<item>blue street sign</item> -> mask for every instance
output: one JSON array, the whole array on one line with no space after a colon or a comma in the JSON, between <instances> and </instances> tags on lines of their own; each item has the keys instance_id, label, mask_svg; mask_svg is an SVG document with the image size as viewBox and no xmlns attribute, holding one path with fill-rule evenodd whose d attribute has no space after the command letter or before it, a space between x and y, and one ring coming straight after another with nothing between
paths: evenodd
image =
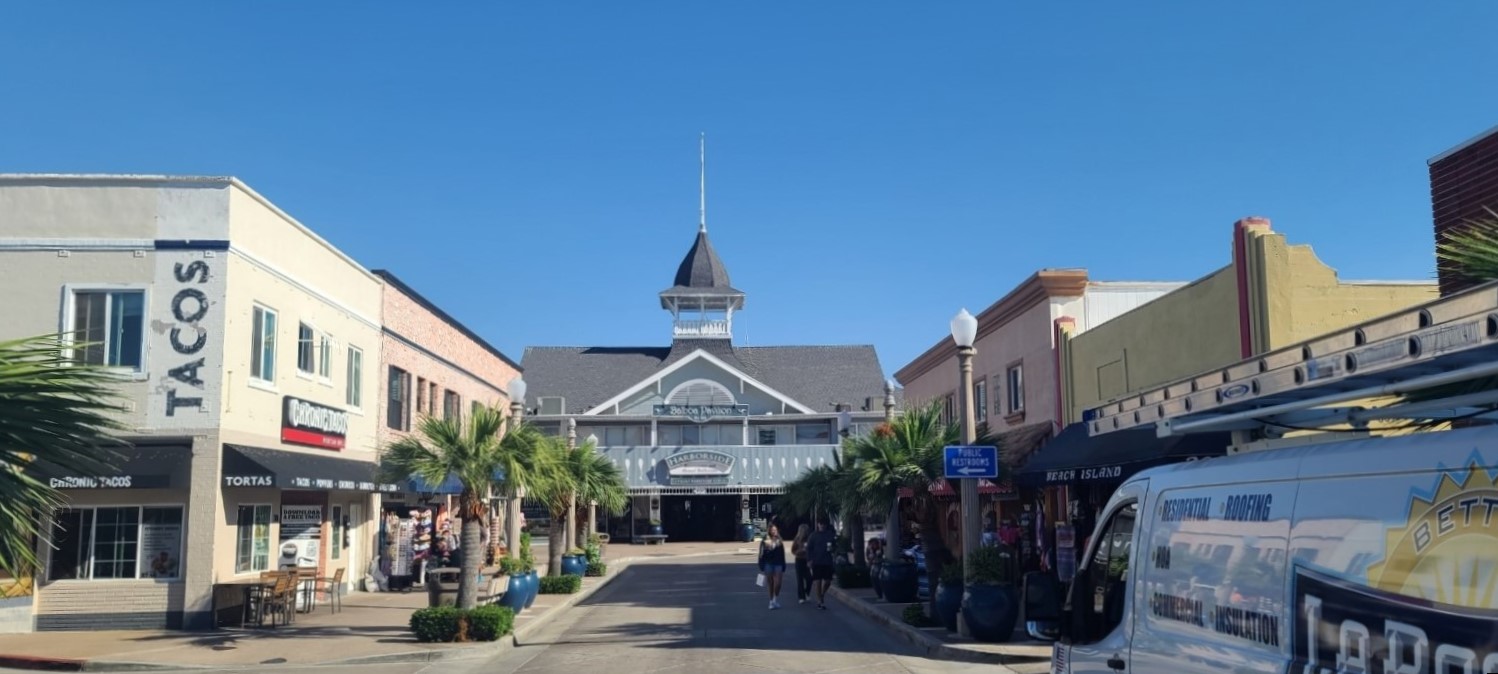
<instances>
[{"instance_id":1,"label":"blue street sign","mask_svg":"<svg viewBox=\"0 0 1498 674\"><path fill-rule=\"evenodd\" d=\"M981 478L994 479L998 477L999 465L997 448L993 446L946 446L944 450L944 476L948 479L964 479Z\"/></svg>"}]
</instances>

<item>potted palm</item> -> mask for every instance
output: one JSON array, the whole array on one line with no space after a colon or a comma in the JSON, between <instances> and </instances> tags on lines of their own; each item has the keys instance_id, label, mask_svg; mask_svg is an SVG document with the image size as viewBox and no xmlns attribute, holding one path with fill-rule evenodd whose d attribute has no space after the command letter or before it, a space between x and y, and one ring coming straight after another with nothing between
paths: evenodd
<instances>
[{"instance_id":1,"label":"potted palm","mask_svg":"<svg viewBox=\"0 0 1498 674\"><path fill-rule=\"evenodd\" d=\"M462 610L476 607L480 591L480 577L485 551L481 543L481 534L488 511L485 499L496 479L503 475L513 479L527 474L536 431L505 416L495 409L480 405L466 418L422 417L415 432L385 446L380 469L389 481L402 481L415 475L430 484L439 484L454 476L461 485L458 512L462 522L460 547L462 554L456 580L456 606Z\"/></svg>"},{"instance_id":2,"label":"potted palm","mask_svg":"<svg viewBox=\"0 0 1498 674\"><path fill-rule=\"evenodd\" d=\"M961 614L971 636L978 641L1001 642L1011 639L1018 618L1020 594L1015 585L1015 562L1012 549L1006 545L979 547L968 554L966 584L961 606Z\"/></svg>"},{"instance_id":3,"label":"potted palm","mask_svg":"<svg viewBox=\"0 0 1498 674\"><path fill-rule=\"evenodd\" d=\"M582 549L578 548L573 548L561 557L561 575L568 575L581 576L585 575L587 564L586 552Z\"/></svg>"},{"instance_id":4,"label":"potted palm","mask_svg":"<svg viewBox=\"0 0 1498 674\"><path fill-rule=\"evenodd\" d=\"M528 579L524 569L524 563L519 559L511 557L500 558L500 571L508 577L505 591L498 603L509 608L517 615L523 611L529 598Z\"/></svg>"},{"instance_id":5,"label":"potted palm","mask_svg":"<svg viewBox=\"0 0 1498 674\"><path fill-rule=\"evenodd\" d=\"M648 521L649 531L650 535L656 536L660 536L664 535L662 524L659 519L652 518Z\"/></svg>"},{"instance_id":6,"label":"potted palm","mask_svg":"<svg viewBox=\"0 0 1498 674\"><path fill-rule=\"evenodd\" d=\"M523 586L525 594L524 607L529 608L534 602L539 592L539 579L531 549L531 536L529 532L523 532L521 536L521 549L520 553L521 571L524 577Z\"/></svg>"},{"instance_id":7,"label":"potted palm","mask_svg":"<svg viewBox=\"0 0 1498 674\"><path fill-rule=\"evenodd\" d=\"M944 567L936 591L935 605L936 609L936 617L943 626L949 631L956 631L958 627L958 615L962 604L964 593L964 580L962 567L956 563Z\"/></svg>"}]
</instances>

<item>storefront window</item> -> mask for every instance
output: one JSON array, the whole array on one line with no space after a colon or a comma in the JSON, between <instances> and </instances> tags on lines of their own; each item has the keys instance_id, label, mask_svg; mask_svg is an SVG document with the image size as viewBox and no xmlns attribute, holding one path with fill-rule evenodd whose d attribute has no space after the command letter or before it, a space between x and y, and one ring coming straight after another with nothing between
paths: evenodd
<instances>
[{"instance_id":1,"label":"storefront window","mask_svg":"<svg viewBox=\"0 0 1498 674\"><path fill-rule=\"evenodd\" d=\"M180 577L182 542L183 509L177 506L159 507L126 506L76 509L59 511L55 516L48 576L52 580L79 579L125 579L146 578L175 579Z\"/></svg>"},{"instance_id":2,"label":"storefront window","mask_svg":"<svg viewBox=\"0 0 1498 674\"><path fill-rule=\"evenodd\" d=\"M830 425L825 423L796 424L796 444L801 445L831 444L831 432Z\"/></svg>"},{"instance_id":3,"label":"storefront window","mask_svg":"<svg viewBox=\"0 0 1498 674\"><path fill-rule=\"evenodd\" d=\"M270 565L270 530L271 506L266 503L256 505L239 505L237 520L236 573L248 573L268 570Z\"/></svg>"}]
</instances>

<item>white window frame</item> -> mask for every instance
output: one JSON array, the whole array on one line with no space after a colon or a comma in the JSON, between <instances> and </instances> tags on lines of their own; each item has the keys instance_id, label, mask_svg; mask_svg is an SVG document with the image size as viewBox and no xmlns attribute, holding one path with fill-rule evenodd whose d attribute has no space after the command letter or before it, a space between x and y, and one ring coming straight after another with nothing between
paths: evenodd
<instances>
[{"instance_id":1,"label":"white window frame","mask_svg":"<svg viewBox=\"0 0 1498 674\"><path fill-rule=\"evenodd\" d=\"M1008 413L1012 415L1023 412L1025 407L1023 363L1018 362L1007 366L1006 371L1006 396L1009 406Z\"/></svg>"},{"instance_id":2,"label":"white window frame","mask_svg":"<svg viewBox=\"0 0 1498 674\"><path fill-rule=\"evenodd\" d=\"M264 387L274 387L277 373L276 363L278 347L278 337L280 325L278 312L272 308L255 302L252 309L251 320L252 337L251 344L251 360L252 370L248 379L253 384L258 384ZM266 354L265 330L263 320L259 330L255 329L255 317L256 313L273 317L275 325L269 333L269 354ZM259 370L253 367L254 361L258 354L261 361Z\"/></svg>"},{"instance_id":3,"label":"white window frame","mask_svg":"<svg viewBox=\"0 0 1498 674\"><path fill-rule=\"evenodd\" d=\"M332 363L336 345L330 334L318 331L316 343L316 368L317 376L320 382L328 385L332 384Z\"/></svg>"},{"instance_id":4,"label":"white window frame","mask_svg":"<svg viewBox=\"0 0 1498 674\"><path fill-rule=\"evenodd\" d=\"M362 410L362 385L364 364L363 359L363 350L351 345L346 349L345 396L346 407L355 410Z\"/></svg>"},{"instance_id":5,"label":"white window frame","mask_svg":"<svg viewBox=\"0 0 1498 674\"><path fill-rule=\"evenodd\" d=\"M329 560L338 562L342 557L342 545L346 529L343 519L345 506L341 504L334 504L329 507L330 516L329 529Z\"/></svg>"},{"instance_id":6,"label":"white window frame","mask_svg":"<svg viewBox=\"0 0 1498 674\"><path fill-rule=\"evenodd\" d=\"M315 327L304 321L298 321L298 336L296 342L296 372L299 377L310 379L315 378L317 370L318 338L319 333ZM302 357L304 348L302 334L304 327L308 334L306 346L308 360L307 369L303 369Z\"/></svg>"},{"instance_id":7,"label":"white window frame","mask_svg":"<svg viewBox=\"0 0 1498 674\"><path fill-rule=\"evenodd\" d=\"M166 583L182 583L186 576L186 560L184 556L188 534L187 505L181 502L149 503L117 503L111 502L63 507L57 509L74 511L125 508L137 508L136 573L135 578L94 578L94 544L97 534L97 512L92 518L89 533L89 549L81 563L87 573L86 577L58 580L51 580L53 558L57 551L50 543L56 524L55 513L47 518L45 531L48 541L45 563L38 577L47 577L49 583L83 583L138 580ZM141 548L144 542L142 532L144 525L144 512L145 508L176 508L182 512L182 528L177 555L179 567L177 577L169 579L157 579L141 575L145 565L140 558Z\"/></svg>"},{"instance_id":8,"label":"white window frame","mask_svg":"<svg viewBox=\"0 0 1498 674\"><path fill-rule=\"evenodd\" d=\"M150 286L146 284L125 284L91 283L89 284L63 284L63 305L59 319L59 331L63 336L64 343L70 346L75 342L74 327L77 294L81 292L140 292L142 296L142 308L143 318L140 361L142 365L138 368L125 366L108 368L136 380L147 380L146 363L150 335L149 330L151 312L150 299ZM108 321L108 308L106 314L106 325Z\"/></svg>"},{"instance_id":9,"label":"white window frame","mask_svg":"<svg viewBox=\"0 0 1498 674\"><path fill-rule=\"evenodd\" d=\"M249 575L270 570L274 555L269 552L269 543L273 538L270 525L275 523L276 519L275 507L270 502L242 502L235 505L235 545L234 574L238 576ZM246 507L257 509L263 507L267 509L268 513L266 535L268 549L265 568L255 568L254 561L254 514L252 509L250 528L251 532L250 565L249 570L239 571L238 547L240 526L238 522L238 509Z\"/></svg>"}]
</instances>

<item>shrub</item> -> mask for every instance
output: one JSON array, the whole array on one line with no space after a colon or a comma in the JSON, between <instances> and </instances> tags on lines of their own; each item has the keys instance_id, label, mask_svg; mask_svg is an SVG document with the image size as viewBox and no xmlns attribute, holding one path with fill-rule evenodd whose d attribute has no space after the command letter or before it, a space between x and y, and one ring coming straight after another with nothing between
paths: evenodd
<instances>
[{"instance_id":1,"label":"shrub","mask_svg":"<svg viewBox=\"0 0 1498 674\"><path fill-rule=\"evenodd\" d=\"M968 572L965 582L972 585L990 585L1009 584L1015 582L1015 564L1012 549L1007 546L984 546L975 549L967 555Z\"/></svg>"},{"instance_id":2,"label":"shrub","mask_svg":"<svg viewBox=\"0 0 1498 674\"><path fill-rule=\"evenodd\" d=\"M585 575L592 577L599 577L607 575L607 567L606 563L594 561L588 563Z\"/></svg>"},{"instance_id":3,"label":"shrub","mask_svg":"<svg viewBox=\"0 0 1498 674\"><path fill-rule=\"evenodd\" d=\"M531 536L529 532L523 532L520 536L519 557L524 564L524 568L528 570L535 568L531 545Z\"/></svg>"},{"instance_id":4,"label":"shrub","mask_svg":"<svg viewBox=\"0 0 1498 674\"><path fill-rule=\"evenodd\" d=\"M411 616L409 625L418 642L450 642L458 640L462 628L463 612L452 606L435 607L418 609Z\"/></svg>"},{"instance_id":5,"label":"shrub","mask_svg":"<svg viewBox=\"0 0 1498 674\"><path fill-rule=\"evenodd\" d=\"M836 574L837 585L841 588L848 589L870 587L871 583L869 568L867 566L850 564L837 567Z\"/></svg>"},{"instance_id":6,"label":"shrub","mask_svg":"<svg viewBox=\"0 0 1498 674\"><path fill-rule=\"evenodd\" d=\"M524 562L518 559L508 557L500 558L499 565L500 569L505 575L514 576L524 573Z\"/></svg>"},{"instance_id":7,"label":"shrub","mask_svg":"<svg viewBox=\"0 0 1498 674\"><path fill-rule=\"evenodd\" d=\"M915 627L928 627L935 626L936 622L925 614L924 608L924 604L917 603L908 605L902 610L902 618L905 623Z\"/></svg>"},{"instance_id":8,"label":"shrub","mask_svg":"<svg viewBox=\"0 0 1498 674\"><path fill-rule=\"evenodd\" d=\"M581 587L581 577L568 575L550 576L540 577L539 594L572 594L578 592Z\"/></svg>"},{"instance_id":9,"label":"shrub","mask_svg":"<svg viewBox=\"0 0 1498 674\"><path fill-rule=\"evenodd\" d=\"M591 564L601 562L601 549L599 545L595 543L591 543L585 550L585 554L587 561Z\"/></svg>"},{"instance_id":10,"label":"shrub","mask_svg":"<svg viewBox=\"0 0 1498 674\"><path fill-rule=\"evenodd\" d=\"M964 582L963 572L964 573L962 565L955 563L950 563L943 566L942 572L940 578L940 583L945 585L954 583L961 584Z\"/></svg>"},{"instance_id":11,"label":"shrub","mask_svg":"<svg viewBox=\"0 0 1498 674\"><path fill-rule=\"evenodd\" d=\"M574 547L574 548L569 549L566 553L567 556L582 556L586 553L583 549Z\"/></svg>"},{"instance_id":12,"label":"shrub","mask_svg":"<svg viewBox=\"0 0 1498 674\"><path fill-rule=\"evenodd\" d=\"M469 638L475 641L493 641L511 632L513 628L514 614L510 608L492 604L478 607L467 612L468 634Z\"/></svg>"}]
</instances>

